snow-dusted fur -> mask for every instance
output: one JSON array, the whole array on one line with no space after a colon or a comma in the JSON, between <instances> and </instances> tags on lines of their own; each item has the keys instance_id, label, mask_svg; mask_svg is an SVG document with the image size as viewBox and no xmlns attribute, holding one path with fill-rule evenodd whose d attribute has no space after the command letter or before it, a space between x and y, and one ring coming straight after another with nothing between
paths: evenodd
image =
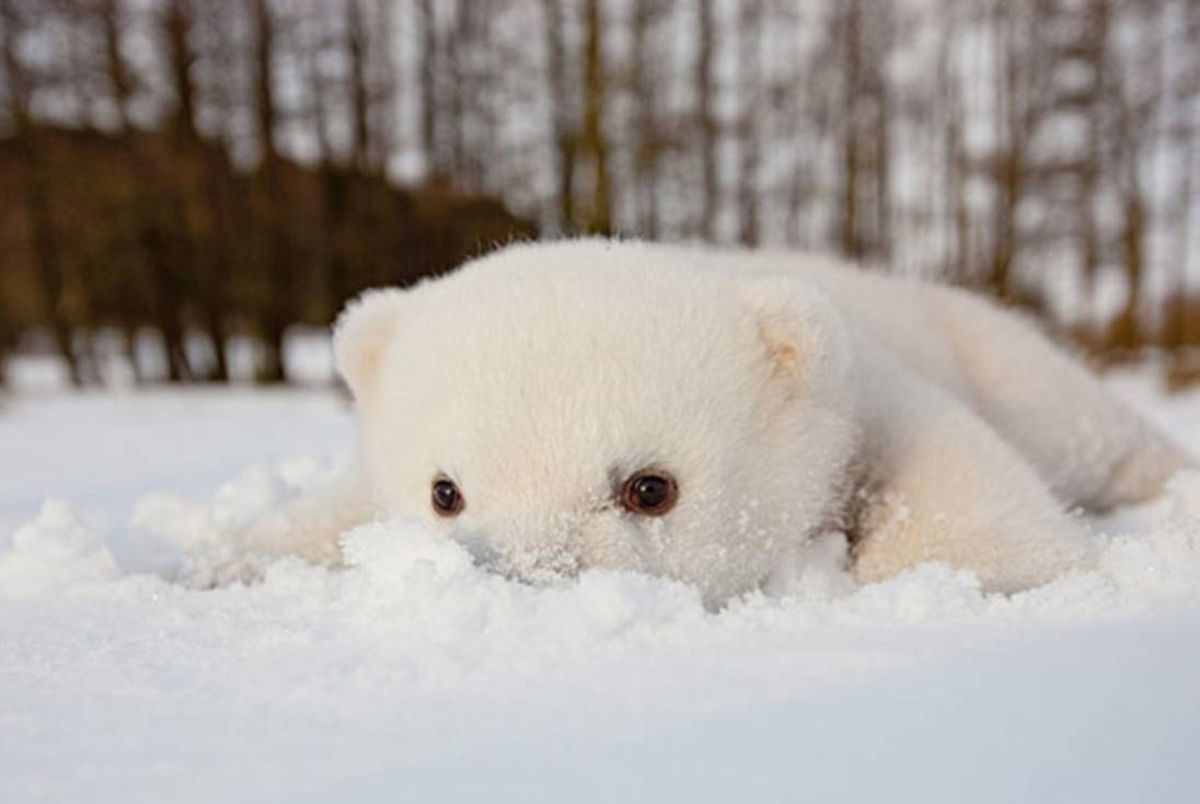
<instances>
[{"instance_id":1,"label":"snow-dusted fur","mask_svg":"<svg viewBox=\"0 0 1200 804\"><path fill-rule=\"evenodd\" d=\"M755 587L812 538L835 530L849 535L856 577L872 581L927 560L975 570L986 588L1005 591L1029 587L1090 560L1089 535L1067 508L1102 509L1151 497L1187 458L1021 319L959 290L847 268L830 259L792 253L756 253L586 240L512 246L410 290L371 291L349 307L335 330L336 360L357 401L361 435L359 509L418 519L462 542L501 571L526 578L596 567L640 570L695 583L713 603ZM665 469L679 480L679 504L663 518L647 518L626 512L613 498L623 479L646 466ZM439 474L456 481L466 500L461 516L441 519L430 508L430 486ZM330 528L314 528L306 538L317 543L335 538Z\"/></svg>"}]
</instances>

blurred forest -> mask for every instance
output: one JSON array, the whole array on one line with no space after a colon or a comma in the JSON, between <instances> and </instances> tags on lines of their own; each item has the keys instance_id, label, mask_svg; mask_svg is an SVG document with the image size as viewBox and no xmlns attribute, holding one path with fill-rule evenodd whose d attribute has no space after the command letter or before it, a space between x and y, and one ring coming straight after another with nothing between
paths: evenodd
<instances>
[{"instance_id":1,"label":"blurred forest","mask_svg":"<svg viewBox=\"0 0 1200 804\"><path fill-rule=\"evenodd\" d=\"M17 349L55 348L76 385L100 382L96 343L118 341L140 380L226 381L231 338L253 339L259 381L286 382L285 336L297 324L327 324L347 297L368 285L409 283L515 238L595 233L832 251L870 267L946 278L1022 306L1096 355L1116 360L1163 349L1181 380L1200 371L1200 0L0 0L0 359ZM158 342L162 368L144 364L138 343Z\"/></svg>"}]
</instances>

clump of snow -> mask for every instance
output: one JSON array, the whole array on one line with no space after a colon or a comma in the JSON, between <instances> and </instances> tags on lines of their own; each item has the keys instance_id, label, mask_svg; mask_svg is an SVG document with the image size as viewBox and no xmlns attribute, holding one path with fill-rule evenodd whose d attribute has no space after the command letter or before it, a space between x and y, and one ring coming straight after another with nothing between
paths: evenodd
<instances>
[{"instance_id":1,"label":"clump of snow","mask_svg":"<svg viewBox=\"0 0 1200 804\"><path fill-rule=\"evenodd\" d=\"M140 495L123 527L118 513L51 501L0 540L0 801L337 801L718 800L1126 801L1193 802L1200 794L1200 684L1200 473L1180 474L1160 501L1089 524L1102 546L1097 567L1013 596L983 594L973 575L937 565L921 566L883 583L859 587L841 570L846 546L832 535L810 546L759 591L710 612L692 587L638 574L590 571L577 578L535 586L510 581L476 564L466 548L405 521L370 523L343 535L344 568L313 566L293 557L253 557L259 579L199 589L193 581L224 561L249 558L238 533L262 512L327 480L336 461L287 460L282 449L270 469L261 464L206 493ZM272 443L248 399L221 415L250 442ZM157 408L156 434L191 428L189 408L167 398ZM110 449L103 457L126 489L136 480ZM13 428L41 421L50 433L62 423L18 416ZM95 427L103 401L80 402ZM332 436L310 450L318 455L338 442Z\"/></svg>"},{"instance_id":2,"label":"clump of snow","mask_svg":"<svg viewBox=\"0 0 1200 804\"><path fill-rule=\"evenodd\" d=\"M138 542L139 565L166 577L204 588L238 578L249 580L258 576L280 555L257 554L247 538L248 529L263 516L301 495L326 486L343 469L339 463L324 463L311 459L294 459L280 464L274 471L259 463L242 471L236 479L219 485L211 502L207 504L173 494L157 493L143 496L134 504L131 525Z\"/></svg>"},{"instance_id":3,"label":"clump of snow","mask_svg":"<svg viewBox=\"0 0 1200 804\"><path fill-rule=\"evenodd\" d=\"M68 505L59 501L47 501L36 519L14 532L10 548L0 552L0 596L15 598L32 598L63 593L76 588L91 586L118 576L116 563L101 538L82 524Z\"/></svg>"}]
</instances>

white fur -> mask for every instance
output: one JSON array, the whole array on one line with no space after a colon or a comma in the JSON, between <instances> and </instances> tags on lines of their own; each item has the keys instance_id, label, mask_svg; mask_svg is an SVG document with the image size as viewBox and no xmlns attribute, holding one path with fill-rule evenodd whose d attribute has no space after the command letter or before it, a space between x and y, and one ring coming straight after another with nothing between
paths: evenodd
<instances>
[{"instance_id":1,"label":"white fur","mask_svg":"<svg viewBox=\"0 0 1200 804\"><path fill-rule=\"evenodd\" d=\"M336 359L359 404L363 490L384 515L417 517L463 542L503 571L526 578L590 567L631 568L696 583L712 603L759 586L783 557L830 528L854 530L854 572L869 581L931 559L976 571L987 588L1014 591L1043 581L1088 559L1087 534L1063 509L1076 504L1099 508L1150 497L1186 458L1103 391L1089 374L1016 317L954 289L847 269L828 259L789 253L749 253L591 240L510 247L406 292L375 292L349 308L336 329ZM666 469L679 479L680 502L665 518L649 519L627 513L614 502L614 489L626 476L649 465ZM459 483L467 504L459 518L439 519L430 508L430 484L439 472Z\"/></svg>"}]
</instances>

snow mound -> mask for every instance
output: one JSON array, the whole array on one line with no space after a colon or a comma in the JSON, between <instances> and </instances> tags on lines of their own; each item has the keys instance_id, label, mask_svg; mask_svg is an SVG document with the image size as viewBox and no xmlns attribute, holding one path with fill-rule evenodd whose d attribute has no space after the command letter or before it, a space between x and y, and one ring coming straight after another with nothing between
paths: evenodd
<instances>
[{"instance_id":1,"label":"snow mound","mask_svg":"<svg viewBox=\"0 0 1200 804\"><path fill-rule=\"evenodd\" d=\"M118 574L116 563L101 538L82 524L67 504L54 500L45 502L38 518L13 533L11 548L0 553L0 598L32 598L55 595L71 590L88 589L101 582L115 578Z\"/></svg>"},{"instance_id":2,"label":"snow mound","mask_svg":"<svg viewBox=\"0 0 1200 804\"><path fill-rule=\"evenodd\" d=\"M935 801L1082 800L1195 801L1200 783L1194 752L1200 723L1200 472L1178 476L1163 500L1092 524L1104 546L1098 567L1013 596L983 594L972 574L925 565L884 583L859 587L839 570L844 548L832 539L815 544L760 591L708 612L693 588L664 579L604 570L537 587L504 579L476 565L465 548L404 521L365 525L343 535L344 569L246 555L235 533L258 514L324 477L320 465L300 462L281 472L251 469L204 504L156 494L138 502L130 535L87 526L66 504L51 502L0 549L0 800L418 800L611 800L618 796L727 800L731 797L877 799L906 789ZM237 558L256 562L260 580L203 589L184 583Z\"/></svg>"}]
</instances>

